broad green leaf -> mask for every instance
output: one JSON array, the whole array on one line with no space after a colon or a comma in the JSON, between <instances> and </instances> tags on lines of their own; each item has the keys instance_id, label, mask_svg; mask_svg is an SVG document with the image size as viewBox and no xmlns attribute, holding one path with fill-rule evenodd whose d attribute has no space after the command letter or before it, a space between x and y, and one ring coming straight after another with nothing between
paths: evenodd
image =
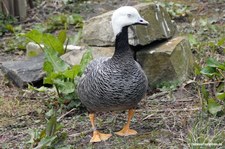
<instances>
[{"instance_id":1,"label":"broad green leaf","mask_svg":"<svg viewBox=\"0 0 225 149\"><path fill-rule=\"evenodd\" d=\"M225 70L225 64L224 64L220 62L219 62L213 58L209 58L206 63L207 63L207 66L217 68L224 70Z\"/></svg>"},{"instance_id":2,"label":"broad green leaf","mask_svg":"<svg viewBox=\"0 0 225 149\"><path fill-rule=\"evenodd\" d=\"M218 75L218 73L216 69L217 68L207 66L205 67L201 70L202 75L203 74L209 76Z\"/></svg>"},{"instance_id":3,"label":"broad green leaf","mask_svg":"<svg viewBox=\"0 0 225 149\"><path fill-rule=\"evenodd\" d=\"M217 46L223 46L221 45L225 44L225 37L221 39L220 39L217 44L219 45Z\"/></svg>"},{"instance_id":4,"label":"broad green leaf","mask_svg":"<svg viewBox=\"0 0 225 149\"><path fill-rule=\"evenodd\" d=\"M55 85L57 86L61 93L67 95L65 94L73 93L75 89L74 83L72 82L62 80L58 79L55 79L54 82Z\"/></svg>"},{"instance_id":5,"label":"broad green leaf","mask_svg":"<svg viewBox=\"0 0 225 149\"><path fill-rule=\"evenodd\" d=\"M66 78L74 79L75 75L76 77L80 71L81 70L80 65L75 65L71 68L73 69L66 70L63 74Z\"/></svg>"},{"instance_id":6,"label":"broad green leaf","mask_svg":"<svg viewBox=\"0 0 225 149\"><path fill-rule=\"evenodd\" d=\"M39 137L39 133L37 129L33 129L35 130L29 130L30 138L30 140L26 143L34 144L35 143L35 139L36 141Z\"/></svg>"},{"instance_id":7,"label":"broad green leaf","mask_svg":"<svg viewBox=\"0 0 225 149\"><path fill-rule=\"evenodd\" d=\"M72 102L70 101L75 100L76 100L75 95L75 87L73 87L73 91L71 93L67 94L66 93L63 97L64 100Z\"/></svg>"},{"instance_id":8,"label":"broad green leaf","mask_svg":"<svg viewBox=\"0 0 225 149\"><path fill-rule=\"evenodd\" d=\"M80 63L81 69L81 73L83 73L85 69L88 64L93 58L91 49L90 48L88 49L87 50L83 55Z\"/></svg>"},{"instance_id":9,"label":"broad green leaf","mask_svg":"<svg viewBox=\"0 0 225 149\"><path fill-rule=\"evenodd\" d=\"M46 137L46 129L44 129L40 132L39 139L45 138L43 137Z\"/></svg>"},{"instance_id":10,"label":"broad green leaf","mask_svg":"<svg viewBox=\"0 0 225 149\"><path fill-rule=\"evenodd\" d=\"M54 69L52 65L49 61L45 61L43 65L43 70L48 74L52 73Z\"/></svg>"},{"instance_id":11,"label":"broad green leaf","mask_svg":"<svg viewBox=\"0 0 225 149\"><path fill-rule=\"evenodd\" d=\"M81 106L81 103L79 99L72 99L70 103L68 104L66 108L69 109L70 109Z\"/></svg>"},{"instance_id":12,"label":"broad green leaf","mask_svg":"<svg viewBox=\"0 0 225 149\"><path fill-rule=\"evenodd\" d=\"M35 43L40 44L42 41L42 33L36 30L33 30L29 31L29 32L25 34L25 38L26 37L32 41L37 42Z\"/></svg>"},{"instance_id":13,"label":"broad green leaf","mask_svg":"<svg viewBox=\"0 0 225 149\"><path fill-rule=\"evenodd\" d=\"M222 64L213 58L208 58L207 63L206 61L207 66L212 67L218 68L218 67Z\"/></svg>"},{"instance_id":14,"label":"broad green leaf","mask_svg":"<svg viewBox=\"0 0 225 149\"><path fill-rule=\"evenodd\" d=\"M223 106L217 103L214 99L210 98L208 101L208 109L211 114L215 115L219 112L222 111Z\"/></svg>"},{"instance_id":15,"label":"broad green leaf","mask_svg":"<svg viewBox=\"0 0 225 149\"><path fill-rule=\"evenodd\" d=\"M58 122L57 123L56 128L56 132L60 131L63 127L63 125Z\"/></svg>"},{"instance_id":16,"label":"broad green leaf","mask_svg":"<svg viewBox=\"0 0 225 149\"><path fill-rule=\"evenodd\" d=\"M39 88L33 86L29 84L28 85L28 89L40 92L46 92L49 88L42 86Z\"/></svg>"},{"instance_id":17,"label":"broad green leaf","mask_svg":"<svg viewBox=\"0 0 225 149\"><path fill-rule=\"evenodd\" d=\"M46 48L51 49L57 51L59 55L60 55L64 54L64 50L63 45L59 39L50 34L44 34L43 37L43 42L45 46L45 50Z\"/></svg>"},{"instance_id":18,"label":"broad green leaf","mask_svg":"<svg viewBox=\"0 0 225 149\"><path fill-rule=\"evenodd\" d=\"M225 63L218 66L220 67L217 68L221 68L220 69L225 71Z\"/></svg>"},{"instance_id":19,"label":"broad green leaf","mask_svg":"<svg viewBox=\"0 0 225 149\"><path fill-rule=\"evenodd\" d=\"M216 88L216 92L219 93L224 93L224 90L225 82L221 82Z\"/></svg>"},{"instance_id":20,"label":"broad green leaf","mask_svg":"<svg viewBox=\"0 0 225 149\"><path fill-rule=\"evenodd\" d=\"M195 75L200 75L201 74L200 70L201 72L201 66L199 64L195 63L194 64L194 69Z\"/></svg>"},{"instance_id":21,"label":"broad green leaf","mask_svg":"<svg viewBox=\"0 0 225 149\"><path fill-rule=\"evenodd\" d=\"M11 24L7 24L5 27L6 29L12 33L15 33L15 29L14 28Z\"/></svg>"},{"instance_id":22,"label":"broad green leaf","mask_svg":"<svg viewBox=\"0 0 225 149\"><path fill-rule=\"evenodd\" d=\"M67 34L66 36L66 31L65 30L61 30L58 34L58 38L61 43L64 44L66 40Z\"/></svg>"},{"instance_id":23,"label":"broad green leaf","mask_svg":"<svg viewBox=\"0 0 225 149\"><path fill-rule=\"evenodd\" d=\"M225 92L223 93L217 93L217 98L221 100L224 100L225 102Z\"/></svg>"},{"instance_id":24,"label":"broad green leaf","mask_svg":"<svg viewBox=\"0 0 225 149\"><path fill-rule=\"evenodd\" d=\"M198 42L197 41L195 37L191 34L189 34L188 37L189 41L191 45L197 45Z\"/></svg>"},{"instance_id":25,"label":"broad green leaf","mask_svg":"<svg viewBox=\"0 0 225 149\"><path fill-rule=\"evenodd\" d=\"M207 86L203 85L202 84L201 91L203 95L204 99L208 99L209 97L209 93L206 89L206 87Z\"/></svg>"},{"instance_id":26,"label":"broad green leaf","mask_svg":"<svg viewBox=\"0 0 225 149\"><path fill-rule=\"evenodd\" d=\"M76 35L74 37L74 41L72 43L78 44L82 37L82 29L80 29Z\"/></svg>"},{"instance_id":27,"label":"broad green leaf","mask_svg":"<svg viewBox=\"0 0 225 149\"><path fill-rule=\"evenodd\" d=\"M47 136L43 138L43 140L42 138L38 144L38 146L33 149L38 149L43 148L43 149L51 146L52 142L58 137L56 136Z\"/></svg>"},{"instance_id":28,"label":"broad green leaf","mask_svg":"<svg viewBox=\"0 0 225 149\"><path fill-rule=\"evenodd\" d=\"M61 75L62 74L53 72L51 73L45 77L44 78L44 84L53 84L54 79L55 79L61 76Z\"/></svg>"},{"instance_id":29,"label":"broad green leaf","mask_svg":"<svg viewBox=\"0 0 225 149\"><path fill-rule=\"evenodd\" d=\"M83 19L80 15L76 14L72 14L74 15L70 15L68 18L67 22L71 25L78 25L76 26L81 27L83 24Z\"/></svg>"},{"instance_id":30,"label":"broad green leaf","mask_svg":"<svg viewBox=\"0 0 225 149\"><path fill-rule=\"evenodd\" d=\"M55 73L56 72L62 72L68 69L70 66L61 59L57 54L57 52L50 48L45 47L44 53L45 51L45 57L48 62L50 62L53 67Z\"/></svg>"},{"instance_id":31,"label":"broad green leaf","mask_svg":"<svg viewBox=\"0 0 225 149\"><path fill-rule=\"evenodd\" d=\"M54 147L58 149L68 149L72 149L68 147L70 146L66 145L65 144L64 142L68 136L66 132L63 132L59 134L58 133L57 137L54 142Z\"/></svg>"},{"instance_id":32,"label":"broad green leaf","mask_svg":"<svg viewBox=\"0 0 225 149\"><path fill-rule=\"evenodd\" d=\"M49 117L53 116L54 112L54 109L50 109L49 111L45 113L45 115L47 118L51 118Z\"/></svg>"},{"instance_id":33,"label":"broad green leaf","mask_svg":"<svg viewBox=\"0 0 225 149\"><path fill-rule=\"evenodd\" d=\"M55 114L53 114L47 124L46 131L46 136L53 136L54 135L56 130L57 120Z\"/></svg>"}]
</instances>

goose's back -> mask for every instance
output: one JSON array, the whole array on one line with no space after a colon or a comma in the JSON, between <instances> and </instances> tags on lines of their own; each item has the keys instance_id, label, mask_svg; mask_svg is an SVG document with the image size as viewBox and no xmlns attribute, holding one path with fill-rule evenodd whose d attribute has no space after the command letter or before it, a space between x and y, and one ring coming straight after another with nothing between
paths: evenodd
<instances>
[{"instance_id":1,"label":"goose's back","mask_svg":"<svg viewBox=\"0 0 225 149\"><path fill-rule=\"evenodd\" d=\"M134 108L137 104L144 96L146 92L147 88L147 78L144 73L139 64L135 60L131 61L123 63L124 62L114 62L109 58L101 58L93 61L89 64L85 71L84 75L81 79L78 85L78 94L81 101L88 109L88 110L93 112L102 111L127 110L126 109Z\"/></svg>"}]
</instances>

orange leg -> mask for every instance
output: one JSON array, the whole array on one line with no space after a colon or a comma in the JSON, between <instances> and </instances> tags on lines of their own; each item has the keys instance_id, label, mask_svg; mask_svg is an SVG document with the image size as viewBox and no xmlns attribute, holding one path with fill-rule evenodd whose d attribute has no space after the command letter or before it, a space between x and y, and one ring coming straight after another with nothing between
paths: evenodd
<instances>
[{"instance_id":1,"label":"orange leg","mask_svg":"<svg viewBox=\"0 0 225 149\"><path fill-rule=\"evenodd\" d=\"M93 131L93 136L90 141L91 142L97 142L104 141L108 139L112 136L111 134L107 134L101 133L97 130L96 129L94 121L95 115L94 117L94 113L90 113L89 116L91 123Z\"/></svg>"},{"instance_id":2,"label":"orange leg","mask_svg":"<svg viewBox=\"0 0 225 149\"><path fill-rule=\"evenodd\" d=\"M133 117L134 113L134 109L130 109L128 112L128 122L124 125L123 129L115 133L118 134L116 135L123 136L136 135L137 133L138 132L134 130L129 128L131 119Z\"/></svg>"}]
</instances>

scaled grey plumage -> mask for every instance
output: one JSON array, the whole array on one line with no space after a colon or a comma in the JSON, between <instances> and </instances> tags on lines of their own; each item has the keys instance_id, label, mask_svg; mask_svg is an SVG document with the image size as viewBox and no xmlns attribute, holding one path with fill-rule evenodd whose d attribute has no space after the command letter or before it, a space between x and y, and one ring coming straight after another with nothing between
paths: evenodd
<instances>
[{"instance_id":1,"label":"scaled grey plumage","mask_svg":"<svg viewBox=\"0 0 225 149\"><path fill-rule=\"evenodd\" d=\"M78 94L81 101L87 108L90 112L109 111L120 110L124 110L134 108L138 103L144 96L146 92L148 83L147 78L144 72L138 63L134 60L132 51L129 46L128 41L128 26L122 28L122 32L117 35L115 45L115 52L112 58L102 58L94 60L89 64L84 73L78 85Z\"/></svg>"}]
</instances>

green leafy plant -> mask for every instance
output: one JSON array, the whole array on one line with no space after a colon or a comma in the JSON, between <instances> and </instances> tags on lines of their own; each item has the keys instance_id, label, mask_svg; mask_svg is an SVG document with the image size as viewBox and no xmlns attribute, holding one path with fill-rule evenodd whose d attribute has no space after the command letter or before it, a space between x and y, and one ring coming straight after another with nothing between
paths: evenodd
<instances>
[{"instance_id":1,"label":"green leafy plant","mask_svg":"<svg viewBox=\"0 0 225 149\"><path fill-rule=\"evenodd\" d=\"M58 122L56 116L55 112L54 111L48 120L47 118L47 123L45 128L44 129L40 131L36 129L32 130L30 130L30 140L26 143L30 144L30 148L39 149L49 148L53 149L60 148L70 148L70 146L66 145L64 143L67 137L67 133L62 131L63 125Z\"/></svg>"},{"instance_id":2,"label":"green leafy plant","mask_svg":"<svg viewBox=\"0 0 225 149\"><path fill-rule=\"evenodd\" d=\"M202 84L201 90L202 96L204 100L203 102L204 110L206 110L210 113L214 115L216 115L220 113L224 113L225 107L225 66L225 62L220 62L215 59L211 58L209 58L206 62L206 66L202 68L200 72L204 77L204 81Z\"/></svg>"},{"instance_id":3,"label":"green leafy plant","mask_svg":"<svg viewBox=\"0 0 225 149\"><path fill-rule=\"evenodd\" d=\"M166 9L170 15L171 15L172 19L179 19L183 17L187 17L190 13L190 9L187 5L181 4L174 2L159 2L159 3L162 7L166 8Z\"/></svg>"},{"instance_id":4,"label":"green leafy plant","mask_svg":"<svg viewBox=\"0 0 225 149\"><path fill-rule=\"evenodd\" d=\"M14 25L17 21L14 17L10 16L11 15L7 16L5 15L0 12L0 37L5 35L7 33L12 35L14 35L9 38L4 39L3 42L0 43L0 47L4 52L8 52L12 51L16 49L23 50L25 49L25 43L26 45L25 39L21 36L20 35L21 30L22 32L22 27L21 25L15 26Z\"/></svg>"},{"instance_id":5,"label":"green leafy plant","mask_svg":"<svg viewBox=\"0 0 225 149\"><path fill-rule=\"evenodd\" d=\"M80 105L80 101L76 93L76 88L77 82L73 80L75 79L76 80L82 75L83 71L92 58L91 50L89 49L85 52L81 61L79 65L71 66L69 65L60 58L61 55L65 53L66 49L64 49L63 44L65 43L66 39L66 32L67 31L63 30L59 32L57 37L54 36L50 34L44 33L42 33L36 30L31 30L33 31L28 32L25 36L29 39L40 45L41 44L45 45L44 46L43 48L40 46L43 49L45 58L43 69L46 73L46 75L44 78L44 84L49 84L53 85L56 89L58 96L58 97L54 102L54 104L59 104L63 106L65 106L66 109L70 109L74 107L79 107Z\"/></svg>"},{"instance_id":6,"label":"green leafy plant","mask_svg":"<svg viewBox=\"0 0 225 149\"><path fill-rule=\"evenodd\" d=\"M36 24L34 27L34 29L44 32L52 32L56 30L68 29L69 25L70 26L77 28L82 28L83 26L83 19L80 15L75 13L73 14L60 14L53 15L48 18L44 23L40 24Z\"/></svg>"},{"instance_id":7,"label":"green leafy plant","mask_svg":"<svg viewBox=\"0 0 225 149\"><path fill-rule=\"evenodd\" d=\"M200 113L196 118L191 126L188 130L187 138L187 142L189 146L190 149L195 149L210 148L214 149L221 148L225 143L225 132L221 130L223 130L224 124L223 120L219 119L215 117L211 118L208 117L202 113Z\"/></svg>"},{"instance_id":8,"label":"green leafy plant","mask_svg":"<svg viewBox=\"0 0 225 149\"><path fill-rule=\"evenodd\" d=\"M17 21L14 17L10 16L8 16L4 15L1 11L0 14L0 36L4 35L6 32L12 32L12 33L14 32L14 28L13 28L12 24L17 22Z\"/></svg>"}]
</instances>

